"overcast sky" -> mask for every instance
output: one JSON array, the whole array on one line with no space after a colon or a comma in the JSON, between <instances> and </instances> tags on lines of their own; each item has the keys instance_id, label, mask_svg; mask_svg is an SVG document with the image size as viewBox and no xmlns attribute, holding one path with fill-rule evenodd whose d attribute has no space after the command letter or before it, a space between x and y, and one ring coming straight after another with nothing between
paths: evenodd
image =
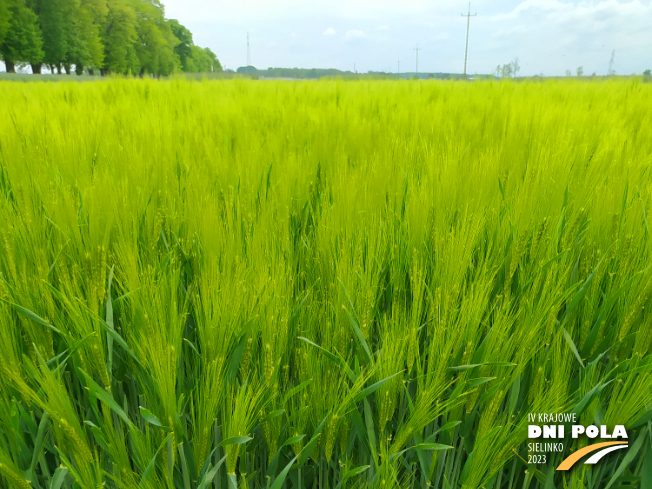
<instances>
[{"instance_id":1,"label":"overcast sky","mask_svg":"<svg viewBox=\"0 0 652 489\"><path fill-rule=\"evenodd\" d=\"M210 47L226 67L234 69L247 63L246 34L250 33L251 64L258 68L285 67L353 69L355 65L359 72L387 70L396 71L400 60L400 71L415 71L415 46L419 43L419 72L463 72L466 20L460 13L467 13L468 3L462 1L404 0L163 0L168 18L176 18L193 32L195 44ZM568 68L574 73L582 65L586 74L606 75L611 55L615 49L614 69L619 74L639 73L652 67L652 0L598 0L577 2L562 0L478 0L471 4L471 21L467 72L472 73L492 73L497 66L518 57L521 65L520 75L563 75Z\"/></svg>"}]
</instances>

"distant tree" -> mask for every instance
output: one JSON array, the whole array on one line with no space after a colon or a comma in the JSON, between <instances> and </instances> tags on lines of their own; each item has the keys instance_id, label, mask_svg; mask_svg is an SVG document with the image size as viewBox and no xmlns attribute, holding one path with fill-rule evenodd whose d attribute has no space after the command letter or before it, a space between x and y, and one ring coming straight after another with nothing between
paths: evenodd
<instances>
[{"instance_id":1,"label":"distant tree","mask_svg":"<svg viewBox=\"0 0 652 489\"><path fill-rule=\"evenodd\" d=\"M647 76L651 76L652 74L652 70L648 69L646 69L643 73L643 75Z\"/></svg>"},{"instance_id":2,"label":"distant tree","mask_svg":"<svg viewBox=\"0 0 652 489\"><path fill-rule=\"evenodd\" d=\"M511 63L513 73L514 77L516 77L518 72L519 72L521 67L520 66L519 61L517 56Z\"/></svg>"},{"instance_id":3,"label":"distant tree","mask_svg":"<svg viewBox=\"0 0 652 489\"><path fill-rule=\"evenodd\" d=\"M203 49L194 45L191 48L191 57L188 63L187 71L199 73L204 72L218 72L222 71L222 66L214 53L208 48Z\"/></svg>"},{"instance_id":4,"label":"distant tree","mask_svg":"<svg viewBox=\"0 0 652 489\"><path fill-rule=\"evenodd\" d=\"M5 38L10 27L12 14L8 2L2 1L0 4L0 46L2 46Z\"/></svg>"},{"instance_id":5,"label":"distant tree","mask_svg":"<svg viewBox=\"0 0 652 489\"><path fill-rule=\"evenodd\" d=\"M179 23L176 19L169 19L168 22L174 35L179 40L174 49L180 60L181 67L184 72L195 71L195 67L193 61L192 62L193 53L192 49L193 43L192 33L184 26Z\"/></svg>"},{"instance_id":6,"label":"distant tree","mask_svg":"<svg viewBox=\"0 0 652 489\"><path fill-rule=\"evenodd\" d=\"M237 68L236 72L238 73L247 74L258 74L258 70L253 66L247 66L245 67L241 67Z\"/></svg>"},{"instance_id":7,"label":"distant tree","mask_svg":"<svg viewBox=\"0 0 652 489\"><path fill-rule=\"evenodd\" d=\"M174 49L180 61L181 69L185 72L196 73L201 72L222 71L222 67L216 56L210 49L206 48L202 49L194 44L192 34L187 28L174 19L171 19L167 21L171 28L172 32L178 41Z\"/></svg>"},{"instance_id":8,"label":"distant tree","mask_svg":"<svg viewBox=\"0 0 652 489\"><path fill-rule=\"evenodd\" d=\"M495 72L495 76L500 76L501 72L501 66L499 63L496 68L494 74Z\"/></svg>"},{"instance_id":9,"label":"distant tree","mask_svg":"<svg viewBox=\"0 0 652 489\"><path fill-rule=\"evenodd\" d=\"M503 64L501 70L501 78L507 78L511 77L513 68L511 64L512 63L508 64Z\"/></svg>"},{"instance_id":10,"label":"distant tree","mask_svg":"<svg viewBox=\"0 0 652 489\"><path fill-rule=\"evenodd\" d=\"M193 44L190 47L190 55L186 59L186 64L183 72L196 73L208 70L210 72L210 66L205 66L207 65L206 60L203 55L204 54L201 49Z\"/></svg>"},{"instance_id":11,"label":"distant tree","mask_svg":"<svg viewBox=\"0 0 652 489\"><path fill-rule=\"evenodd\" d=\"M137 14L130 4L125 0L109 0L107 15L102 30L102 40L105 52L105 57L101 69L103 74L112 72L124 74L140 72L140 62L136 52L135 45L138 40L137 21Z\"/></svg>"},{"instance_id":12,"label":"distant tree","mask_svg":"<svg viewBox=\"0 0 652 489\"><path fill-rule=\"evenodd\" d=\"M43 42L36 15L28 7L25 0L2 0L4 7L4 17L0 23L0 27L4 32L0 33L2 37L0 41L0 58L4 61L7 72L15 72L15 65L22 62L31 63L39 63L43 58Z\"/></svg>"},{"instance_id":13,"label":"distant tree","mask_svg":"<svg viewBox=\"0 0 652 489\"><path fill-rule=\"evenodd\" d=\"M43 37L43 49L44 53L43 62L53 71L61 72L69 47L75 32L73 25L76 16L75 7L75 2L72 0L29 0L31 9L36 13ZM39 72L41 68L36 68Z\"/></svg>"},{"instance_id":14,"label":"distant tree","mask_svg":"<svg viewBox=\"0 0 652 489\"><path fill-rule=\"evenodd\" d=\"M571 77L572 75L571 71L568 68L566 71L566 75L567 77Z\"/></svg>"},{"instance_id":15,"label":"distant tree","mask_svg":"<svg viewBox=\"0 0 652 489\"><path fill-rule=\"evenodd\" d=\"M82 0L76 12L76 16L74 20L75 36L72 37L71 45L68 51L66 60L68 64L74 64L76 72L80 76L83 72L86 66L91 73L96 69L100 69L104 60L104 46L102 42L102 27L105 21L108 11L107 2L100 0Z\"/></svg>"},{"instance_id":16,"label":"distant tree","mask_svg":"<svg viewBox=\"0 0 652 489\"><path fill-rule=\"evenodd\" d=\"M69 76L71 73L71 68L73 64L86 58L86 45L84 32L87 26L85 19L82 16L79 0L59 0L57 3L61 4L61 11L63 12L62 33L64 50L58 63Z\"/></svg>"},{"instance_id":17,"label":"distant tree","mask_svg":"<svg viewBox=\"0 0 652 489\"><path fill-rule=\"evenodd\" d=\"M203 50L210 59L211 61L211 67L212 67L211 71L216 72L222 72L223 68L219 60L214 52L208 48L204 48Z\"/></svg>"},{"instance_id":18,"label":"distant tree","mask_svg":"<svg viewBox=\"0 0 652 489\"><path fill-rule=\"evenodd\" d=\"M583 75L583 67L581 66L579 66L576 71L578 77L582 77Z\"/></svg>"},{"instance_id":19,"label":"distant tree","mask_svg":"<svg viewBox=\"0 0 652 489\"><path fill-rule=\"evenodd\" d=\"M237 69L238 73L256 74L262 76L273 78L311 79L315 79L328 76L336 76L346 74L352 74L352 71L342 71L335 69L324 69L314 68L310 69L296 68L276 68L270 67L265 70L258 70L253 67L241 67ZM368 71L369 74L380 74L381 72Z\"/></svg>"},{"instance_id":20,"label":"distant tree","mask_svg":"<svg viewBox=\"0 0 652 489\"><path fill-rule=\"evenodd\" d=\"M100 28L103 17L106 13L106 1L98 0L27 0L28 5L38 17L38 23L43 34L44 44L44 63L49 66L51 70L61 72L62 67L67 73L71 73L71 66L75 65L78 73L83 70L84 65L99 67L103 58L103 48L100 36ZM41 73L41 63L32 63L32 73Z\"/></svg>"},{"instance_id":21,"label":"distant tree","mask_svg":"<svg viewBox=\"0 0 652 489\"><path fill-rule=\"evenodd\" d=\"M31 64L33 73L40 73L43 62L51 71L82 74L85 70L92 74L96 68L103 73L167 75L178 71L199 72L221 71L222 67L216 55L208 48L203 49L193 44L191 32L176 20L166 20L161 0L0 0L0 59L4 60L8 71L14 71L17 64Z\"/></svg>"},{"instance_id":22,"label":"distant tree","mask_svg":"<svg viewBox=\"0 0 652 489\"><path fill-rule=\"evenodd\" d=\"M180 43L173 32L170 24L165 20L163 8L160 4L141 1L134 4L137 15L137 40L135 44L135 49L139 60L141 76L147 73L158 76L167 75L179 70L181 66L178 56L175 51L175 47Z\"/></svg>"}]
</instances>

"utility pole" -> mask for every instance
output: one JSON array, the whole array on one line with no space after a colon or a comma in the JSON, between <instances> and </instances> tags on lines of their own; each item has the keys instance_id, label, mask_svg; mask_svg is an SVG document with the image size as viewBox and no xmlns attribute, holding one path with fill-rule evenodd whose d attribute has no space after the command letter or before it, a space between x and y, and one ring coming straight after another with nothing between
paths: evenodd
<instances>
[{"instance_id":1,"label":"utility pole","mask_svg":"<svg viewBox=\"0 0 652 489\"><path fill-rule=\"evenodd\" d=\"M398 60L397 65L397 74L400 74L400 60Z\"/></svg>"},{"instance_id":2,"label":"utility pole","mask_svg":"<svg viewBox=\"0 0 652 489\"><path fill-rule=\"evenodd\" d=\"M417 42L417 47L415 48L414 49L416 53L416 73L418 76L418 54L421 49L422 51L422 48L419 48Z\"/></svg>"},{"instance_id":3,"label":"utility pole","mask_svg":"<svg viewBox=\"0 0 652 489\"><path fill-rule=\"evenodd\" d=\"M247 66L251 66L250 55L250 49L249 36L249 32L247 32Z\"/></svg>"},{"instance_id":4,"label":"utility pole","mask_svg":"<svg viewBox=\"0 0 652 489\"><path fill-rule=\"evenodd\" d=\"M469 1L468 13L466 14L460 14L464 17L467 17L467 24L466 45L465 51L464 70L464 77L466 78L467 57L468 53L468 39L469 35L470 19L471 16L477 16L477 12L472 15L470 13L470 3Z\"/></svg>"},{"instance_id":5,"label":"utility pole","mask_svg":"<svg viewBox=\"0 0 652 489\"><path fill-rule=\"evenodd\" d=\"M615 59L615 48L612 53L611 58L609 63L609 67L607 75L610 76L616 75L615 74L615 72L613 68Z\"/></svg>"}]
</instances>

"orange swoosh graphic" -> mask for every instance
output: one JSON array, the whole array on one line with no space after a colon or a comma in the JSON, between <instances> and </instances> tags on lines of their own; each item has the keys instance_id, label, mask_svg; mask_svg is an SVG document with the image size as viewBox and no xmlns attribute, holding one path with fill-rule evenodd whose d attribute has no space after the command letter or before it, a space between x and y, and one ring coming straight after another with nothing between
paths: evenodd
<instances>
[{"instance_id":1,"label":"orange swoosh graphic","mask_svg":"<svg viewBox=\"0 0 652 489\"><path fill-rule=\"evenodd\" d=\"M575 452L568 457L558 466L556 470L567 470L571 468L578 460L589 453L604 447L615 445L626 445L628 442L604 442L587 446Z\"/></svg>"}]
</instances>

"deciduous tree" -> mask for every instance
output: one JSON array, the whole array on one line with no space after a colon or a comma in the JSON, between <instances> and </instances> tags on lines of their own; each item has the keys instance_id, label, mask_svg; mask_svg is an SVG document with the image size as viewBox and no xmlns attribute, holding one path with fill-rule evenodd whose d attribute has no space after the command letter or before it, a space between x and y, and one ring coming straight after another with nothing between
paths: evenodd
<instances>
[{"instance_id":1,"label":"deciduous tree","mask_svg":"<svg viewBox=\"0 0 652 489\"><path fill-rule=\"evenodd\" d=\"M103 73L168 75L178 71L194 72L221 71L222 67L212 51L194 45L191 32L177 21L165 19L164 8L160 0L0 0L0 56L5 62L8 71L14 71L17 64L31 63L33 73L40 73L42 64L46 64L51 71L82 74L86 68L91 73L98 68Z\"/></svg>"},{"instance_id":2,"label":"deciduous tree","mask_svg":"<svg viewBox=\"0 0 652 489\"><path fill-rule=\"evenodd\" d=\"M24 0L2 0L5 5L6 19L3 27L4 31L0 44L0 56L5 64L7 72L15 72L15 65L20 62L39 63L43 58L43 43L36 16L28 7Z\"/></svg>"},{"instance_id":3,"label":"deciduous tree","mask_svg":"<svg viewBox=\"0 0 652 489\"><path fill-rule=\"evenodd\" d=\"M179 40L178 44L174 47L175 52L179 57L183 72L194 71L194 64L192 60L193 53L192 52L193 41L192 34L186 27L182 25L175 19L169 19L168 22L174 35Z\"/></svg>"},{"instance_id":4,"label":"deciduous tree","mask_svg":"<svg viewBox=\"0 0 652 489\"><path fill-rule=\"evenodd\" d=\"M180 69L181 65L175 48L179 41L173 33L171 26L165 19L163 8L159 3L140 1L134 4L138 19L137 26L137 39L135 47L141 66L140 74L168 75Z\"/></svg>"},{"instance_id":5,"label":"deciduous tree","mask_svg":"<svg viewBox=\"0 0 652 489\"><path fill-rule=\"evenodd\" d=\"M136 12L126 0L108 0L108 11L102 33L102 39L105 52L105 56L102 68L103 73L113 72L123 74L140 72L140 64L135 47L138 37Z\"/></svg>"},{"instance_id":6,"label":"deciduous tree","mask_svg":"<svg viewBox=\"0 0 652 489\"><path fill-rule=\"evenodd\" d=\"M517 58L515 58L511 63L511 65L514 77L516 77L521 68L519 63L519 59Z\"/></svg>"}]
</instances>

